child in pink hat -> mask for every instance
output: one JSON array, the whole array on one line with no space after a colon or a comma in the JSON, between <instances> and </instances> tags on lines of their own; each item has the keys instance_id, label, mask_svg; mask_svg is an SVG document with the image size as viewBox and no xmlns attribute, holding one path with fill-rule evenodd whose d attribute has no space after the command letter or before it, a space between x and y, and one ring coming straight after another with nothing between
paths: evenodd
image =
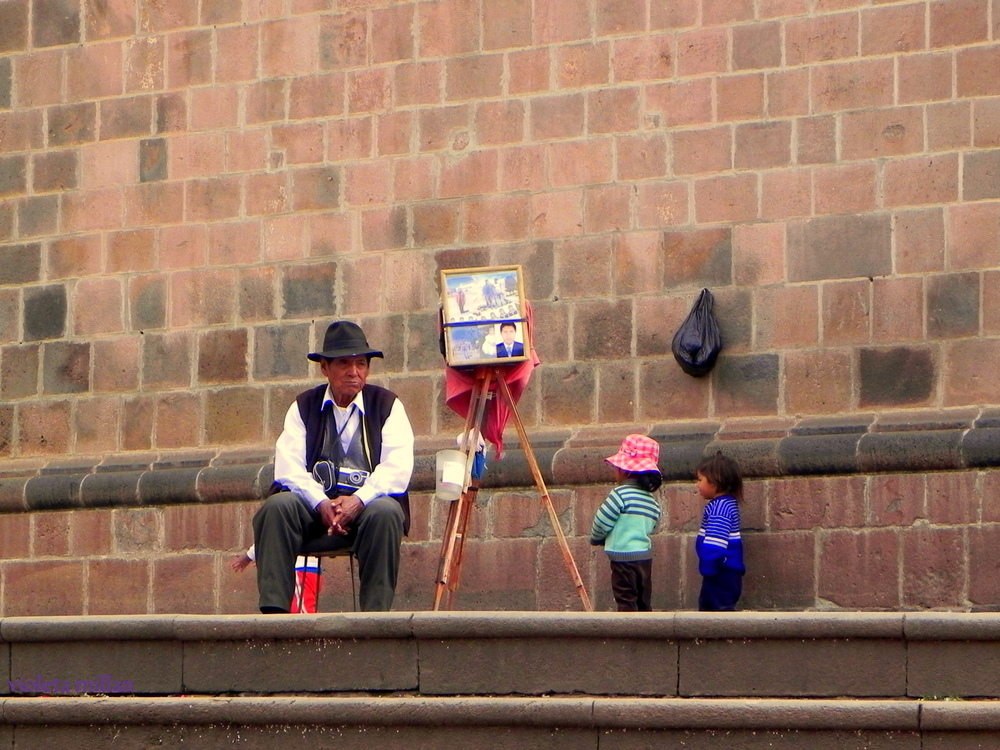
<instances>
[{"instance_id":1,"label":"child in pink hat","mask_svg":"<svg viewBox=\"0 0 1000 750\"><path fill-rule=\"evenodd\" d=\"M643 435L633 434L625 438L618 452L605 460L614 468L617 485L597 511L592 525L590 543L596 546L603 545L610 561L613 593L619 611L651 611L651 587L652 545L650 537L659 520L661 511L659 503L653 494L662 484L662 476L657 466L659 447L655 440Z\"/></svg>"}]
</instances>

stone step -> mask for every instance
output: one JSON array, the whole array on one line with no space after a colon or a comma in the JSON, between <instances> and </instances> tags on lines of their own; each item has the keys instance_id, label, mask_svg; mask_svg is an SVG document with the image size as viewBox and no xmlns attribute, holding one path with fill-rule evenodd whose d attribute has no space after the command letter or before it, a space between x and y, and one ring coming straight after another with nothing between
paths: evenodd
<instances>
[{"instance_id":1,"label":"stone step","mask_svg":"<svg viewBox=\"0 0 1000 750\"><path fill-rule=\"evenodd\" d=\"M8 698L1 700L0 747L4 750L40 750L58 747L142 749L151 748L275 748L308 750L366 748L385 750L474 746L478 750L614 748L618 750L663 747L699 750L719 747L832 750L892 747L913 750L924 748L994 748L1000 746L1000 704L994 701L836 700L536 697L274 697Z\"/></svg>"},{"instance_id":2,"label":"stone step","mask_svg":"<svg viewBox=\"0 0 1000 750\"><path fill-rule=\"evenodd\" d=\"M177 695L410 693L421 696L557 695L768 698L1000 698L1000 615L993 613L888 613L752 612L717 614L665 612L624 615L616 613L464 613L402 612L273 616L142 615L117 617L7 618L0 620L0 672L9 676L0 693L11 696L96 694Z\"/></svg>"}]
</instances>

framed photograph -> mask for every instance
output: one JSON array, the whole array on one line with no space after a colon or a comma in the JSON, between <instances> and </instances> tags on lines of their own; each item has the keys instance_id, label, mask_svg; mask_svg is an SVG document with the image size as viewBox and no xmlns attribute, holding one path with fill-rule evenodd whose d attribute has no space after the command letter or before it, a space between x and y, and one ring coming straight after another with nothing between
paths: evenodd
<instances>
[{"instance_id":1,"label":"framed photograph","mask_svg":"<svg viewBox=\"0 0 1000 750\"><path fill-rule=\"evenodd\" d=\"M527 324L522 274L520 265L483 268L449 269L441 272L442 304L446 358L450 366L497 365L521 362L529 358L530 348L530 333Z\"/></svg>"}]
</instances>

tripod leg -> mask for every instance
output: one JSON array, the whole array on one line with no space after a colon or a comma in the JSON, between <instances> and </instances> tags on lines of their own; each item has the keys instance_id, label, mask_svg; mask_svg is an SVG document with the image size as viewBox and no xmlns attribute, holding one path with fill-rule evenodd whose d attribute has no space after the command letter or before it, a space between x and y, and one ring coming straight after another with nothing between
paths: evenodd
<instances>
[{"instance_id":1,"label":"tripod leg","mask_svg":"<svg viewBox=\"0 0 1000 750\"><path fill-rule=\"evenodd\" d=\"M594 610L564 534L550 497L545 486L537 460L509 389L501 374L497 373L499 387L510 409L519 438L541 496L542 502L547 511L549 519L557 538L565 563L586 611Z\"/></svg>"},{"instance_id":2,"label":"tripod leg","mask_svg":"<svg viewBox=\"0 0 1000 750\"><path fill-rule=\"evenodd\" d=\"M434 600L433 611L439 611L446 590L449 596L444 608L450 609L458 583L466 530L478 487L478 481L472 481L459 498L450 504L448 520L443 540ZM478 439L488 394L491 372L484 368L477 375L477 382L473 391L461 444L466 457L467 475L473 457L478 448Z\"/></svg>"}]
</instances>

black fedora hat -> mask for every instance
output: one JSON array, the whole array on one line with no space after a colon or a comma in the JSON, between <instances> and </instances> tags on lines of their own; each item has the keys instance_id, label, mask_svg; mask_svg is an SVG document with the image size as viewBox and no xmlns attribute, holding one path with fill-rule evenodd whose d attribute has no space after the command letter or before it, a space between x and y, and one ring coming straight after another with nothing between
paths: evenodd
<instances>
[{"instance_id":1,"label":"black fedora hat","mask_svg":"<svg viewBox=\"0 0 1000 750\"><path fill-rule=\"evenodd\" d=\"M317 363L323 359L336 359L341 357L363 355L383 358L383 352L370 348L363 330L356 324L349 321L337 321L329 325L325 335L322 352L308 353L307 358Z\"/></svg>"}]
</instances>

